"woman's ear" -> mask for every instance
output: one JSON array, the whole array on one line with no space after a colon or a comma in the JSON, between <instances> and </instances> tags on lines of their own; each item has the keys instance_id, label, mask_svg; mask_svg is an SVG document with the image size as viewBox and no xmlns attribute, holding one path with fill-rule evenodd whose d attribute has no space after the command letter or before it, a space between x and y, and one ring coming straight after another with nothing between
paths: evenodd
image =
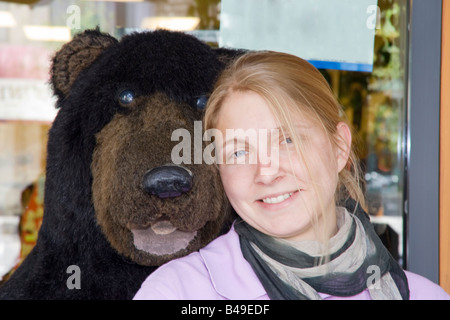
<instances>
[{"instance_id":1,"label":"woman's ear","mask_svg":"<svg viewBox=\"0 0 450 320\"><path fill-rule=\"evenodd\" d=\"M352 136L351 131L348 125L343 122L339 122L336 127L337 142L338 142L336 151L336 155L338 170L338 172L342 171L346 167L350 155L352 140Z\"/></svg>"}]
</instances>

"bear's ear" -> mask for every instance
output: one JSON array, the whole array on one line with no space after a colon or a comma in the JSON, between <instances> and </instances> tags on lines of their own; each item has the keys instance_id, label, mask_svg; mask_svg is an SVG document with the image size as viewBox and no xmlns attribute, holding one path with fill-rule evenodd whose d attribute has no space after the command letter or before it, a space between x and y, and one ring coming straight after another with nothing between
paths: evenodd
<instances>
[{"instance_id":1,"label":"bear's ear","mask_svg":"<svg viewBox=\"0 0 450 320\"><path fill-rule=\"evenodd\" d=\"M63 97L68 94L75 80L83 69L88 68L97 57L109 46L117 42L118 42L115 38L105 33L101 33L98 29L94 30L87 30L75 36L71 41L67 43L57 52L52 61L51 71L51 84L56 95Z\"/></svg>"}]
</instances>

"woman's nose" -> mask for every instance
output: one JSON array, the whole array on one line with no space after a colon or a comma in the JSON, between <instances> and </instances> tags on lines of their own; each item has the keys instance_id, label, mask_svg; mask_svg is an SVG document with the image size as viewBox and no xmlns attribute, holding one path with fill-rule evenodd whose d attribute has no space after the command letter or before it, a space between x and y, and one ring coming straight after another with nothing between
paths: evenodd
<instances>
[{"instance_id":1,"label":"woman's nose","mask_svg":"<svg viewBox=\"0 0 450 320\"><path fill-rule=\"evenodd\" d=\"M280 163L276 157L271 156L266 159L259 158L256 166L255 179L255 183L269 184L279 179L283 175L283 171L281 169L279 165Z\"/></svg>"}]
</instances>

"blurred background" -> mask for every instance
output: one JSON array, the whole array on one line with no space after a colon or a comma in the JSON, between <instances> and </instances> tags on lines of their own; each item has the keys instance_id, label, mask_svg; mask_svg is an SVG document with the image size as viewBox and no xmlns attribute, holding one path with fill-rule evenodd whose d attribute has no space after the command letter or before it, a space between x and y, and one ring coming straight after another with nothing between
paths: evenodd
<instances>
[{"instance_id":1,"label":"blurred background","mask_svg":"<svg viewBox=\"0 0 450 320\"><path fill-rule=\"evenodd\" d=\"M306 37L320 27L326 30L338 29L348 20L358 19L358 14L351 11L353 2L345 0L336 1L342 14L331 15L328 2L299 0L305 7L311 6L315 16L306 21L294 12L281 11L287 1L217 0L156 0L140 1L24 0L20 1L0 1L0 277L14 267L31 248L36 240L43 212L43 206L47 133L56 114L53 97L48 84L50 60L54 52L77 33L96 27L119 38L131 32L163 28L191 33L212 46L232 45L234 37L239 38L239 24L230 17L238 11L246 19L252 19L256 25L265 23L257 6L272 5L281 9L270 14L275 24L289 18L292 23L280 30L288 42L294 43L299 31ZM408 195L405 185L407 181L405 164L408 158L408 89L409 33L411 0L381 0L367 2L361 15L371 34L368 50L370 63L342 64L330 59L325 64L312 55L311 59L329 82L359 136L358 149L366 179L365 190L368 211L394 256L405 268L407 248L406 203ZM348 33L343 32L335 39L346 52L356 51L359 41L354 41Z\"/></svg>"}]
</instances>

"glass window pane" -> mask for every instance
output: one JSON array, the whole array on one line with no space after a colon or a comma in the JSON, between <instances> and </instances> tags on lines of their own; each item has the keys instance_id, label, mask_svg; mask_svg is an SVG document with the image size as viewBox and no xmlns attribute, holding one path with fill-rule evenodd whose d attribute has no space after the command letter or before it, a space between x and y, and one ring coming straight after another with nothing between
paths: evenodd
<instances>
[{"instance_id":1,"label":"glass window pane","mask_svg":"<svg viewBox=\"0 0 450 320\"><path fill-rule=\"evenodd\" d=\"M369 73L341 71L331 71L333 87L361 139L359 154L365 174L365 192L368 212L376 224L378 232L383 233L382 238L390 248L392 253L401 263L404 250L404 225L403 221L404 205L404 159L406 110L407 32L407 1L398 0L394 1L380 0L378 4L381 14L377 22L374 49L374 62L373 71Z\"/></svg>"},{"instance_id":2,"label":"glass window pane","mask_svg":"<svg viewBox=\"0 0 450 320\"><path fill-rule=\"evenodd\" d=\"M139 2L110 1L59 0L55 1L42 1L33 5L0 2L0 244L0 276L9 270L16 262L19 255L17 224L25 209L28 189L39 182L45 170L45 150L47 133L55 114L54 99L47 84L50 59L53 53L76 34L86 29L99 27L103 31L118 37L133 31L150 30L158 27L171 28L191 33L213 46L218 46L218 37L221 20L221 0L155 0ZM406 102L406 76L408 0L378 0L379 16L377 16L374 51L374 66L372 72L357 72L327 69L321 69L342 104L356 131L360 135L359 152L367 181L365 188L369 213L393 254L401 261L406 239L403 231L404 169Z\"/></svg>"}]
</instances>

